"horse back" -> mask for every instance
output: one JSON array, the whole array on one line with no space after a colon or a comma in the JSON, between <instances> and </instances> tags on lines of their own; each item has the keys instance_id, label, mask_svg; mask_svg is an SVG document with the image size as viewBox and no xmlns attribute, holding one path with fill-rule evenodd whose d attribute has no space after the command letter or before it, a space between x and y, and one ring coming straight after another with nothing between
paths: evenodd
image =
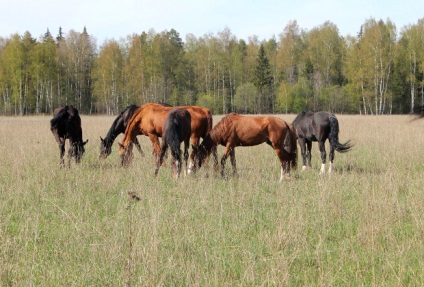
<instances>
[{"instance_id":1,"label":"horse back","mask_svg":"<svg viewBox=\"0 0 424 287\"><path fill-rule=\"evenodd\" d=\"M212 114L210 110L209 109L197 106L183 106L179 107L185 109L190 113L191 117L191 127L192 135L196 137L200 137L205 138L208 133L212 130L213 123L212 118Z\"/></svg>"},{"instance_id":2,"label":"horse back","mask_svg":"<svg viewBox=\"0 0 424 287\"><path fill-rule=\"evenodd\" d=\"M81 120L78 110L71 105L67 106L60 107L55 109L53 113L54 117L51 121L51 129L53 133L63 138L67 138L82 139L82 135Z\"/></svg>"}]
</instances>

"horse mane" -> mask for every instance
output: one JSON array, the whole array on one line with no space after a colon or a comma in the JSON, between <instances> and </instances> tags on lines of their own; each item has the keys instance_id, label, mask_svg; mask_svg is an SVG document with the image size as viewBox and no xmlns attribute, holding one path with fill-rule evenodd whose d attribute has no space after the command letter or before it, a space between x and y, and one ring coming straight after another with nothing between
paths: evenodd
<instances>
[{"instance_id":1,"label":"horse mane","mask_svg":"<svg viewBox=\"0 0 424 287\"><path fill-rule=\"evenodd\" d=\"M130 131L132 131L134 127L136 121L138 120L140 112L141 112L146 105L143 105L135 110L130 120L127 125L126 129L124 133L124 137L122 141L122 144L125 145L126 140L127 142L131 141L131 135ZM128 137L129 139L129 140L127 139Z\"/></svg>"},{"instance_id":2,"label":"horse mane","mask_svg":"<svg viewBox=\"0 0 424 287\"><path fill-rule=\"evenodd\" d=\"M314 112L307 110L302 110L302 112L298 114L294 120L293 119L292 124L295 124L303 118L309 113L312 113L313 115Z\"/></svg>"},{"instance_id":3,"label":"horse mane","mask_svg":"<svg viewBox=\"0 0 424 287\"><path fill-rule=\"evenodd\" d=\"M217 143L220 137L224 135L226 131L230 130L229 129L233 124L233 117L239 115L236 113L231 113L229 114L228 114L220 120L216 126L211 130L209 134L213 142Z\"/></svg>"}]
</instances>

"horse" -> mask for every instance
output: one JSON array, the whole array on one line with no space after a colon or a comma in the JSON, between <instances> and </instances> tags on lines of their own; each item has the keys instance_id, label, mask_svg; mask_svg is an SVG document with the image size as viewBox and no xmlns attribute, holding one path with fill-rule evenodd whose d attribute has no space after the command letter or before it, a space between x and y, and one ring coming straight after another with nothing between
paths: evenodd
<instances>
[{"instance_id":1,"label":"horse","mask_svg":"<svg viewBox=\"0 0 424 287\"><path fill-rule=\"evenodd\" d=\"M99 158L105 158L111 154L113 142L119 134L124 133L127 125L134 113L134 111L138 109L138 106L134 105L130 105L125 108L116 118L112 124L105 138L100 137L101 142L100 145L100 153ZM141 155L144 156L144 153L141 148L140 144L135 137L133 142L136 146Z\"/></svg>"},{"instance_id":2,"label":"horse","mask_svg":"<svg viewBox=\"0 0 424 287\"><path fill-rule=\"evenodd\" d=\"M158 162L156 168L155 172L155 176L157 176L160 166L162 165L163 159L168 148L170 146L172 157L172 161L173 177L178 178L181 171L181 152L180 148L181 142L184 142L184 151L185 171L187 171L188 151L191 133L191 116L189 112L185 109L181 108L176 108L169 111L164 121L163 128L162 140L161 149Z\"/></svg>"},{"instance_id":3,"label":"horse","mask_svg":"<svg viewBox=\"0 0 424 287\"><path fill-rule=\"evenodd\" d=\"M271 116L244 116L234 113L230 113L225 116L210 132L195 151L199 167L201 167L206 156L211 152L212 148L219 144L225 147L224 153L221 159L221 175L224 176L225 163L228 156L230 156L234 175L237 173L235 153L235 147L240 146L253 146L266 143L272 147L276 153L281 163L281 169L280 182L289 174L291 168L295 169L297 162L297 147L295 134L292 125L279 118Z\"/></svg>"},{"instance_id":4,"label":"horse","mask_svg":"<svg viewBox=\"0 0 424 287\"><path fill-rule=\"evenodd\" d=\"M77 164L79 163L83 154L85 151L84 147L88 140L84 142L83 141L81 123L81 119L77 110L71 105L60 107L55 109L53 113L54 117L50 122L50 128L59 146L60 154L60 165L63 167L65 164L64 158L65 148L65 143L66 139L69 139L70 145L68 152L69 164L70 167L71 158L74 157Z\"/></svg>"},{"instance_id":5,"label":"horse","mask_svg":"<svg viewBox=\"0 0 424 287\"><path fill-rule=\"evenodd\" d=\"M335 150L341 153L349 152L353 146L349 140L343 144L340 143L338 138L339 130L339 124L336 116L332 113L323 111L319 112L303 111L293 120L292 124L296 133L300 147L303 160L302 170L305 170L307 166L311 167L311 155L312 141L316 141L318 142L321 155L321 159L322 163L320 172L321 174L325 173L326 155L325 142L328 138L330 145L330 152L329 156L330 164L328 171L331 175L333 166L334 154Z\"/></svg>"},{"instance_id":6,"label":"horse","mask_svg":"<svg viewBox=\"0 0 424 287\"><path fill-rule=\"evenodd\" d=\"M124 137L121 143L119 143L120 148L119 149L121 157L121 165L126 166L132 161L132 147L131 143L136 136L141 134L149 137L152 143L156 164L161 150L158 137L162 137L164 120L168 113L173 108L154 103L146 103L135 111L133 116L129 122L124 133ZM184 108L191 114L191 142L193 147L198 147L201 138L205 138L212 128L212 115L209 109L196 106L181 106L178 108ZM193 172L196 170L195 160L193 154L190 157L190 161L188 169L188 173ZM217 167L217 152L216 148L213 152L214 158L214 166Z\"/></svg>"}]
</instances>

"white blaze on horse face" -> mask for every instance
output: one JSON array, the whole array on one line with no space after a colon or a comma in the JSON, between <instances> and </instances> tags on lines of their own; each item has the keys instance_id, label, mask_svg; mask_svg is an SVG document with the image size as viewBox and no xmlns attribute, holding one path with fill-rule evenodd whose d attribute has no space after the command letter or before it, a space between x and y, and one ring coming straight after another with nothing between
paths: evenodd
<instances>
[{"instance_id":1,"label":"white blaze on horse face","mask_svg":"<svg viewBox=\"0 0 424 287\"><path fill-rule=\"evenodd\" d=\"M325 163L322 163L320 173L323 174L325 173Z\"/></svg>"}]
</instances>

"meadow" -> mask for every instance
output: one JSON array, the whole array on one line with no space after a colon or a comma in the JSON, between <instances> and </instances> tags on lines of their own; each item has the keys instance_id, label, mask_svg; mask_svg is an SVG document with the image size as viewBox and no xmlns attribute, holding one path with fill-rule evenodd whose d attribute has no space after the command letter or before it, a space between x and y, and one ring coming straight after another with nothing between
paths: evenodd
<instances>
[{"instance_id":1,"label":"meadow","mask_svg":"<svg viewBox=\"0 0 424 287\"><path fill-rule=\"evenodd\" d=\"M176 180L172 178L169 163L154 178L154 167L150 141L145 137L138 137L146 154L143 159L136 150L132 166L122 169L118 164L117 142L110 157L101 161L98 157L100 137L105 135L115 117L81 115L84 139L89 139L81 164L72 163L71 168L59 168L59 149L49 128L50 117L0 117L0 286L424 286L424 120L414 120L409 116L379 116L337 115L340 125L340 142L352 139L355 149L345 154L336 153L333 175L319 175L320 159L317 143L312 147L312 169L301 172L301 158L299 154L298 170L292 173L291 178L279 184L280 166L274 151L266 144L254 147L240 147L236 149L238 176L232 177L229 159L227 163L228 174L224 178L214 173L210 163L196 174ZM295 115L279 115L290 123ZM136 194L141 200L131 199L129 192ZM222 156L223 147L218 147L218 155ZM215 115L214 124L221 117Z\"/></svg>"}]
</instances>

